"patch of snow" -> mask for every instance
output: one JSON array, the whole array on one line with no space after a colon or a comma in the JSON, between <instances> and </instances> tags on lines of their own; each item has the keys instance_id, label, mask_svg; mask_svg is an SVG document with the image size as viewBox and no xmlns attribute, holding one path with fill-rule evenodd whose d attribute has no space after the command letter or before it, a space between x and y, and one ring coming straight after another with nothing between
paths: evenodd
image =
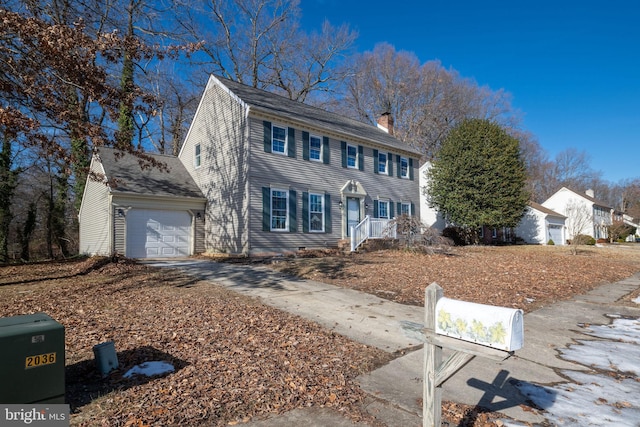
<instances>
[{"instance_id":1,"label":"patch of snow","mask_svg":"<svg viewBox=\"0 0 640 427\"><path fill-rule=\"evenodd\" d=\"M124 375L125 378L128 378L134 375L155 376L160 375L176 371L173 365L167 362L159 361L152 361L150 362L146 362L135 366L126 372Z\"/></svg>"},{"instance_id":2,"label":"patch of snow","mask_svg":"<svg viewBox=\"0 0 640 427\"><path fill-rule=\"evenodd\" d=\"M568 378L568 382L545 387L523 382L517 384L518 389L536 405L546 411L543 415L555 426L619 426L638 427L640 418L640 382L635 378L618 378L595 372L583 372L566 370L561 373ZM587 333L602 340L584 340L561 351L561 357L588 366L611 372L633 372L636 376L640 375L640 319L617 319L610 325L591 325Z\"/></svg>"},{"instance_id":3,"label":"patch of snow","mask_svg":"<svg viewBox=\"0 0 640 427\"><path fill-rule=\"evenodd\" d=\"M633 300L632 301L637 304L640 304L640 296L638 297Z\"/></svg>"}]
</instances>

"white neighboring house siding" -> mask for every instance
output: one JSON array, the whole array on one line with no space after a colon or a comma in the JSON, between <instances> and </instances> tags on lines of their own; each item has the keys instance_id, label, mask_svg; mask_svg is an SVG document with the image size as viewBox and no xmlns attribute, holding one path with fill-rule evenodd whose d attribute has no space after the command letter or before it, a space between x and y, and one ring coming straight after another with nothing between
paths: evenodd
<instances>
[{"instance_id":1,"label":"white neighboring house siding","mask_svg":"<svg viewBox=\"0 0 640 427\"><path fill-rule=\"evenodd\" d=\"M249 154L247 120L248 108L241 100L222 88L215 77L211 76L208 83L180 152L178 156L208 201L205 216L204 232L205 252L248 253L249 249L248 210L248 194ZM194 164L196 144L200 144L200 167Z\"/></svg>"},{"instance_id":2,"label":"white neighboring house siding","mask_svg":"<svg viewBox=\"0 0 640 427\"><path fill-rule=\"evenodd\" d=\"M103 182L99 182L88 179L84 190L83 199L80 211L78 215L79 223L79 253L92 256L107 256L113 254L113 243L111 239L111 225L110 204L106 200L110 200L109 191L109 187ZM93 157L91 165L91 171L101 174L105 174L102 165Z\"/></svg>"},{"instance_id":3,"label":"white neighboring house siding","mask_svg":"<svg viewBox=\"0 0 640 427\"><path fill-rule=\"evenodd\" d=\"M566 241L565 221L562 217L553 216L534 208L531 206L527 206L523 217L519 224L515 229L515 236L523 239L525 243L546 245L551 238L555 245L564 245Z\"/></svg>"},{"instance_id":4,"label":"white neighboring house siding","mask_svg":"<svg viewBox=\"0 0 640 427\"><path fill-rule=\"evenodd\" d=\"M566 238L571 239L576 235L581 234L588 235L595 238L607 238L606 226L611 224L611 213L610 208L603 207L584 197L580 194L563 187L541 204L547 208L566 216L567 233ZM588 217L586 221L579 221L569 207L577 207L584 210L584 214ZM595 216L593 212L599 212L604 215ZM582 228L578 225L583 222Z\"/></svg>"},{"instance_id":5,"label":"white neighboring house siding","mask_svg":"<svg viewBox=\"0 0 640 427\"><path fill-rule=\"evenodd\" d=\"M424 190L428 185L429 182L426 175L432 164L427 161L420 168L418 174L419 174L420 196L420 219L423 224L438 230L442 232L446 227L446 223L445 219L436 209L429 206L426 193L424 195Z\"/></svg>"}]
</instances>

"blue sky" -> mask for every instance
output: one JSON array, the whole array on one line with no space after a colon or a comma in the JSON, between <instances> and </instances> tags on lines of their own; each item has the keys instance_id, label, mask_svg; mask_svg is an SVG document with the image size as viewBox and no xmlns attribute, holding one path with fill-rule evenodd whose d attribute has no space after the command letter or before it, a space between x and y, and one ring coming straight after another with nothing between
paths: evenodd
<instances>
[{"instance_id":1,"label":"blue sky","mask_svg":"<svg viewBox=\"0 0 640 427\"><path fill-rule=\"evenodd\" d=\"M484 1L462 0L456 1L300 0L305 30L318 29L325 18L335 25L346 23L359 32L356 49L369 52L377 43L388 42L398 50L414 52L422 62L439 59L444 67L456 69L460 74L494 90L503 89L512 94L514 107L522 112L524 128L533 133L551 157L568 147L589 153L592 169L603 172L603 178L614 183L624 179L640 177L640 3L635 0L592 0Z\"/></svg>"}]
</instances>

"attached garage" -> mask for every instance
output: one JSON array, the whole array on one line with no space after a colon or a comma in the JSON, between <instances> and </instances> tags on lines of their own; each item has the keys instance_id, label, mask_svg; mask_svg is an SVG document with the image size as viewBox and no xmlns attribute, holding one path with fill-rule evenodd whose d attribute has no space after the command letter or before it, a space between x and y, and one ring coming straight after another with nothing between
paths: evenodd
<instances>
[{"instance_id":1,"label":"attached garage","mask_svg":"<svg viewBox=\"0 0 640 427\"><path fill-rule=\"evenodd\" d=\"M563 231L563 225L557 224L549 224L548 228L549 238L551 240L557 245L562 245L564 244Z\"/></svg>"},{"instance_id":2,"label":"attached garage","mask_svg":"<svg viewBox=\"0 0 640 427\"><path fill-rule=\"evenodd\" d=\"M191 255L191 240L192 218L189 212L138 209L134 209L128 212L126 220L126 256L133 258L145 258L182 257Z\"/></svg>"},{"instance_id":3,"label":"attached garage","mask_svg":"<svg viewBox=\"0 0 640 427\"><path fill-rule=\"evenodd\" d=\"M166 169L154 167L141 167L137 157L124 153L116 155L113 149L103 147L94 155L90 168L95 174L105 176L103 182L88 179L79 214L80 232L80 249L82 254L108 256L119 254L132 258L155 258L186 257L204 251L204 216L206 200L180 160L174 156L150 155L158 162L166 165Z\"/></svg>"}]
</instances>

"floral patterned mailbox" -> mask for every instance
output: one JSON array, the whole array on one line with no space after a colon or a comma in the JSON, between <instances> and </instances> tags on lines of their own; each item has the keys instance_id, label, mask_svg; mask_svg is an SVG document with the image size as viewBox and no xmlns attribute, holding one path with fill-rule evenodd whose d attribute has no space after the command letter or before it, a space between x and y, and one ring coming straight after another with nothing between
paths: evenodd
<instances>
[{"instance_id":1,"label":"floral patterned mailbox","mask_svg":"<svg viewBox=\"0 0 640 427\"><path fill-rule=\"evenodd\" d=\"M524 333L522 310L474 303L441 297L436 304L436 324L435 333L507 351L514 351L522 348Z\"/></svg>"}]
</instances>

